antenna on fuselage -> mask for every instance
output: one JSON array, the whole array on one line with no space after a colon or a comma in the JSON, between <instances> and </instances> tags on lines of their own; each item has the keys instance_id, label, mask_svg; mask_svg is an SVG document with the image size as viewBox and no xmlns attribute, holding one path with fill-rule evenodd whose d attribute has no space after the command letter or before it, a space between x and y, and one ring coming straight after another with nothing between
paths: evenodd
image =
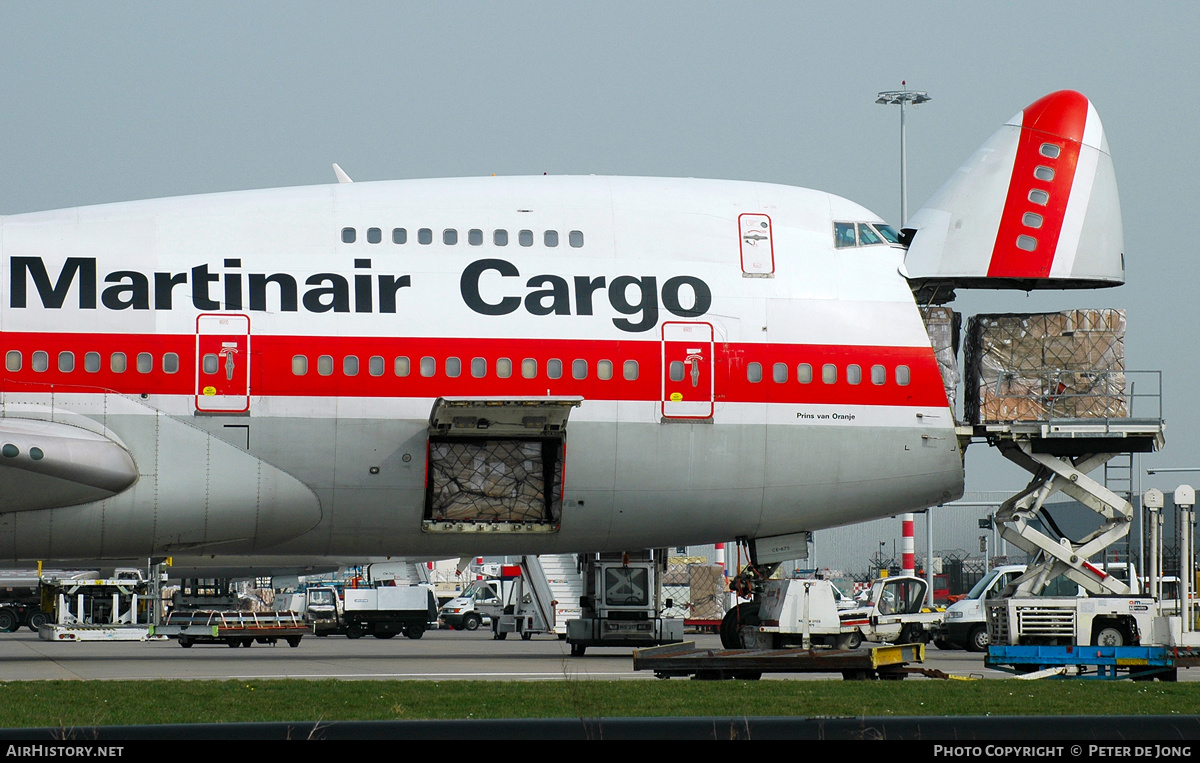
<instances>
[{"instance_id":1,"label":"antenna on fuselage","mask_svg":"<svg viewBox=\"0 0 1200 763\"><path fill-rule=\"evenodd\" d=\"M338 183L352 183L353 181L335 161L332 165Z\"/></svg>"}]
</instances>

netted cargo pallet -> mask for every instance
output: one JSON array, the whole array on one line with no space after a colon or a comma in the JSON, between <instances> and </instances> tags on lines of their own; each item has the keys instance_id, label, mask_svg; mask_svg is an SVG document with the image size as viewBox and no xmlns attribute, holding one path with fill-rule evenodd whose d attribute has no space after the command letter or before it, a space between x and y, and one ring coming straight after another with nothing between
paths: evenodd
<instances>
[{"instance_id":1,"label":"netted cargo pallet","mask_svg":"<svg viewBox=\"0 0 1200 763\"><path fill-rule=\"evenodd\" d=\"M966 418L975 424L1021 421L1041 421L1057 418L1122 418L1127 416L1124 346L1125 311L1113 309L1091 309L1038 314L975 315L969 323L967 345L967 390L964 403Z\"/></svg>"},{"instance_id":2,"label":"netted cargo pallet","mask_svg":"<svg viewBox=\"0 0 1200 763\"><path fill-rule=\"evenodd\" d=\"M429 453L429 492L426 518L436 521L497 522L537 523L557 521L560 510L561 475L561 441L536 439L473 440L431 441Z\"/></svg>"}]
</instances>

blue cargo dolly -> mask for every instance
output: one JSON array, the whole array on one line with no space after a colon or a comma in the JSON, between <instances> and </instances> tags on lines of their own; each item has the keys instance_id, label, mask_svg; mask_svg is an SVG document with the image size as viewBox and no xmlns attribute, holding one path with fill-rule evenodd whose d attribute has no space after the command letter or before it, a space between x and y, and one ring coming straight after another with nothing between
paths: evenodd
<instances>
[{"instance_id":1,"label":"blue cargo dolly","mask_svg":"<svg viewBox=\"0 0 1200 763\"><path fill-rule=\"evenodd\" d=\"M1135 680L1153 680L1176 681L1178 668L1200 666L1200 652L1193 649L1153 646L1006 646L989 646L984 666L1020 675L1045 672L1044 677L1073 677L1089 679L1112 680L1129 677ZM1072 667L1078 671L1070 676L1060 670L1059 675L1050 675L1048 671Z\"/></svg>"}]
</instances>

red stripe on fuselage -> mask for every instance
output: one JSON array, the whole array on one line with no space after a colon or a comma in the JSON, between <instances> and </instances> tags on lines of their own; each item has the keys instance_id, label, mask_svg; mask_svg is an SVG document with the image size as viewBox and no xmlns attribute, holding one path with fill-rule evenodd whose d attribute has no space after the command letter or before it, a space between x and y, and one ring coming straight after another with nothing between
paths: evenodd
<instances>
[{"instance_id":1,"label":"red stripe on fuselage","mask_svg":"<svg viewBox=\"0 0 1200 763\"><path fill-rule=\"evenodd\" d=\"M251 344L251 396L308 397L434 398L441 396L515 396L576 395L595 400L658 401L662 388L661 343L656 341L602 340L351 337L255 335ZM942 407L948 405L935 357L930 347L717 343L714 367L717 402L797 403ZM9 392L100 393L195 395L197 384L196 336L4 332L0 334L0 351L21 354L21 369L0 371L0 389ZM496 376L496 360L509 358L513 374L506 379ZM409 375L400 378L394 374L396 357L408 357ZM112 371L112 354L125 354L128 368L123 372ZM553 380L546 375L550 360L561 360L562 377ZM612 379L598 379L598 364L601 359L612 363ZM811 365L812 382L800 383L797 379L797 365ZM835 365L838 379L829 384L822 382L822 366ZM99 371L85 371L86 353L99 353ZM166 373L163 361L166 352L178 357L178 371ZM428 357L436 361L433 376L421 376L421 359ZM462 370L457 377L447 376L447 358L458 358ZM346 375L343 371L347 355L358 359L358 374ZM537 361L536 377L522 376L522 360ZM293 357L305 356L308 373L293 374ZM332 374L318 374L321 355L332 358ZM484 358L487 371L479 378L473 375L472 360ZM587 361L586 377L572 378L575 360ZM138 372L138 354L150 354L151 371ZM383 358L383 375L370 374L371 357ZM625 379L624 362L637 362L637 379ZM858 384L848 383L848 366L857 365L862 378ZM60 370L60 354L72 353L73 370ZM905 386L897 383L897 367L906 367L911 380ZM787 367L786 381L773 381L775 363ZM33 371L36 352L45 352L45 371ZM880 365L886 373L882 384L873 383L872 368ZM750 364L760 365L761 381L751 382ZM199 386L204 387L206 374L199 374Z\"/></svg>"},{"instance_id":2,"label":"red stripe on fuselage","mask_svg":"<svg viewBox=\"0 0 1200 763\"><path fill-rule=\"evenodd\" d=\"M1076 169L1088 111L1088 101L1082 94L1072 91L1060 91L1043 97L1024 110L1016 157L989 267L988 277L1007 278L1047 278L1050 274ZM1030 201L1029 194L1035 190L1046 192L1050 198L1044 206ZM1017 247L1017 240L1024 235L1036 240L1036 247L1031 251ZM1042 225L1037 228L1026 226L1023 219L1028 212L1042 217ZM1061 153L1056 157L1048 157L1041 153L1042 144L1056 145ZM1055 173L1052 180L1039 179L1035 174L1039 167L1049 168Z\"/></svg>"}]
</instances>

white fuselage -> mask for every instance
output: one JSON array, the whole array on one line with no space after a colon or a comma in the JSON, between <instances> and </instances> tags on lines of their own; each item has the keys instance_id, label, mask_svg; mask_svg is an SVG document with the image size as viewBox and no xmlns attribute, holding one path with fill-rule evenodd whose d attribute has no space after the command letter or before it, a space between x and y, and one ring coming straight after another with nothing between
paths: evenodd
<instances>
[{"instance_id":1,"label":"white fuselage","mask_svg":"<svg viewBox=\"0 0 1200 763\"><path fill-rule=\"evenodd\" d=\"M934 355L894 245L835 248L835 222L876 222L876 215L839 197L806 189L743 182L599 177L488 178L348 184L227 193L0 217L0 353L0 437L18 453L0 459L0 559L129 557L167 554L428 556L614 550L774 536L888 516L954 499L963 491L961 454ZM488 401L581 399L566 425L551 515L538 527L457 528L430 522L427 482L432 410L439 397Z\"/></svg>"}]
</instances>

